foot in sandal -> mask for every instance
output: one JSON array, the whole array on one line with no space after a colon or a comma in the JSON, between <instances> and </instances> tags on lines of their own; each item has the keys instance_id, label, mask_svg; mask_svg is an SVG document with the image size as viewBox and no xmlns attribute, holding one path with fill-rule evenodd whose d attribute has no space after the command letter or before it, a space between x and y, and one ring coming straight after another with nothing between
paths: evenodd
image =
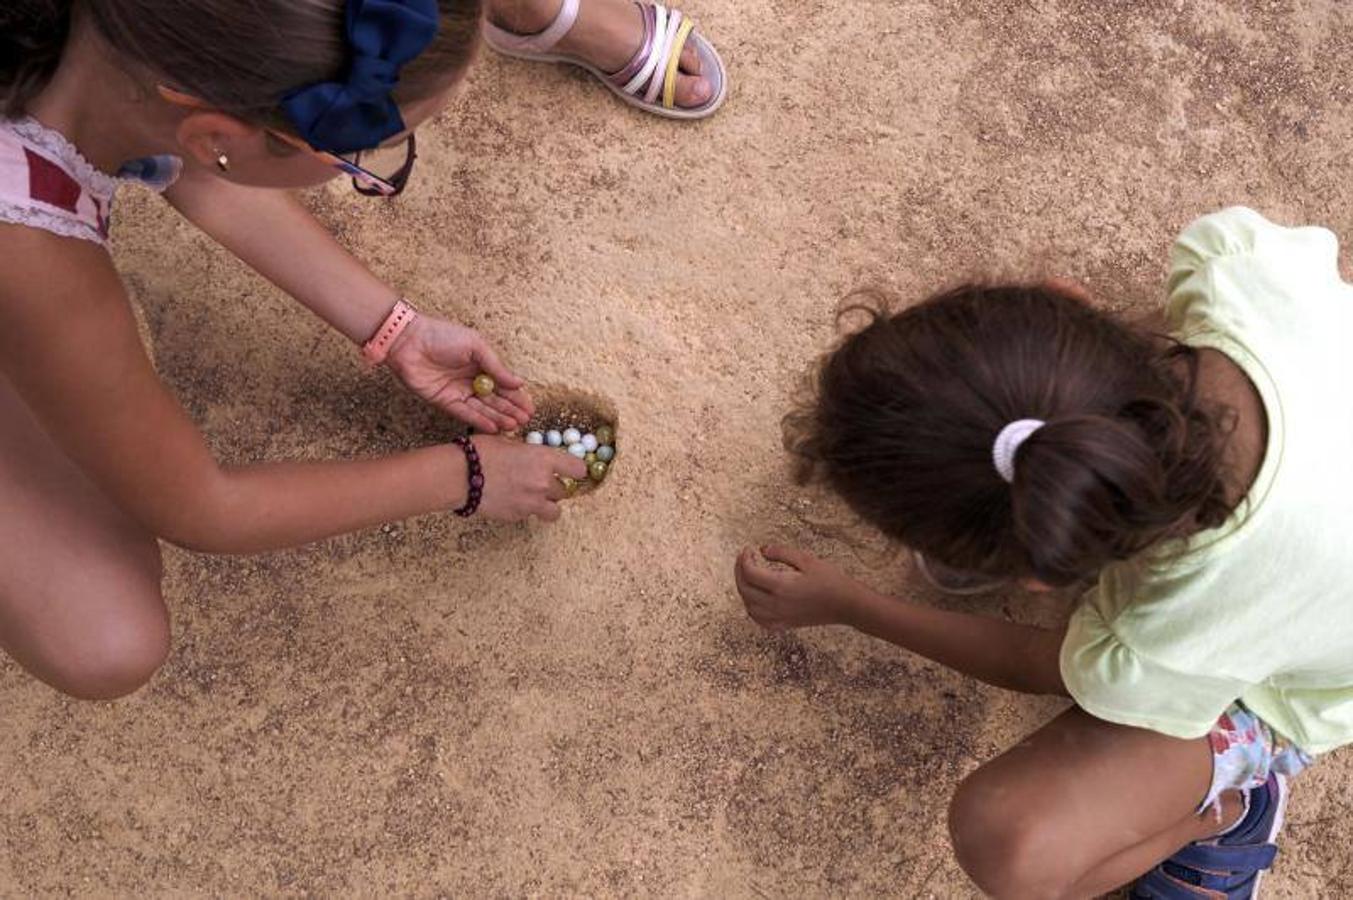
<instances>
[{"instance_id":1,"label":"foot in sandal","mask_svg":"<svg viewBox=\"0 0 1353 900\"><path fill-rule=\"evenodd\" d=\"M537 61L566 62L585 68L630 104L669 118L694 119L708 117L721 106L726 95L727 80L723 63L714 49L694 28L693 21L682 12L654 3L632 0L493 0L484 32L487 44L506 55Z\"/></svg>"},{"instance_id":2,"label":"foot in sandal","mask_svg":"<svg viewBox=\"0 0 1353 900\"><path fill-rule=\"evenodd\" d=\"M1239 822L1221 836L1188 845L1135 883L1129 895L1132 900L1254 900L1265 872L1272 866L1277 853L1276 838L1282 827L1287 796L1287 784L1282 775L1271 775L1265 784L1248 792L1246 798L1247 806Z\"/></svg>"}]
</instances>

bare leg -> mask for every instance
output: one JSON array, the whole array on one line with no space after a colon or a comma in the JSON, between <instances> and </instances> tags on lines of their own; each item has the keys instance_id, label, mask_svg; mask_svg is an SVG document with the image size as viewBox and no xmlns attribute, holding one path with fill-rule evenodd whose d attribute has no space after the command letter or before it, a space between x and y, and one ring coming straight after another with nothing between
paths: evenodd
<instances>
[{"instance_id":1,"label":"bare leg","mask_svg":"<svg viewBox=\"0 0 1353 900\"><path fill-rule=\"evenodd\" d=\"M581 56L605 72L617 72L625 66L638 49L643 37L643 20L634 0L582 0L577 23L559 45L561 50ZM561 0L490 0L489 16L499 26L518 34L535 34L547 28L559 12ZM700 58L692 47L687 47L681 58L681 71L676 90L677 106L689 108L701 106L711 97L711 84L700 76Z\"/></svg>"},{"instance_id":2,"label":"bare leg","mask_svg":"<svg viewBox=\"0 0 1353 900\"><path fill-rule=\"evenodd\" d=\"M1244 807L1238 792L1228 792L1222 796L1222 810L1220 818L1212 811L1191 815L1165 831L1135 846L1126 849L1100 863L1067 892L1071 897L1094 896L1106 893L1137 878L1190 843L1210 837L1232 824L1240 817Z\"/></svg>"},{"instance_id":3,"label":"bare leg","mask_svg":"<svg viewBox=\"0 0 1353 900\"><path fill-rule=\"evenodd\" d=\"M950 831L959 862L981 889L997 897L1090 897L1136 878L1189 842L1214 834L1229 822L1194 814L1211 784L1212 754L1206 739L1179 740L1145 730L1112 725L1074 708L968 777L956 793L950 809ZM1238 815L1239 804L1231 798L1229 819Z\"/></svg>"},{"instance_id":4,"label":"bare leg","mask_svg":"<svg viewBox=\"0 0 1353 900\"><path fill-rule=\"evenodd\" d=\"M63 692L82 698L103 699L129 694L147 681L163 661L168 651L169 621L160 593L160 556L157 542L113 505L48 438L6 380L0 379L0 544L0 647L36 677Z\"/></svg>"}]
</instances>

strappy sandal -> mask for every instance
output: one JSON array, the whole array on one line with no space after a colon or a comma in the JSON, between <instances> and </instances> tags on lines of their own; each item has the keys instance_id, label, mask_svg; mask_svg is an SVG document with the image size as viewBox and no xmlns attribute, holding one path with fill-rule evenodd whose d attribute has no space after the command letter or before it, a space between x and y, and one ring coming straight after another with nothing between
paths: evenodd
<instances>
[{"instance_id":1,"label":"strappy sandal","mask_svg":"<svg viewBox=\"0 0 1353 900\"><path fill-rule=\"evenodd\" d=\"M572 28L576 20L581 0L564 0L553 23L543 31L532 35L515 34L485 20L483 31L485 42L500 54L531 61L568 63L586 69L628 104L667 118L690 120L709 117L723 104L727 93L727 74L723 63L713 46L694 30L694 21L679 10L670 9L662 4L636 1L643 15L644 37L637 52L626 66L614 73L606 73L577 55L556 52L556 45ZM688 42L695 47L701 60L700 76L712 84L711 98L699 107L685 108L676 105L676 88L682 53Z\"/></svg>"},{"instance_id":2,"label":"strappy sandal","mask_svg":"<svg viewBox=\"0 0 1353 900\"><path fill-rule=\"evenodd\" d=\"M1221 837L1188 845L1134 883L1128 895L1131 900L1250 900L1256 897L1265 872L1272 866L1277 854L1276 838L1283 825L1287 793L1286 781L1282 775L1270 775L1265 785L1250 792L1249 806L1235 830Z\"/></svg>"}]
</instances>

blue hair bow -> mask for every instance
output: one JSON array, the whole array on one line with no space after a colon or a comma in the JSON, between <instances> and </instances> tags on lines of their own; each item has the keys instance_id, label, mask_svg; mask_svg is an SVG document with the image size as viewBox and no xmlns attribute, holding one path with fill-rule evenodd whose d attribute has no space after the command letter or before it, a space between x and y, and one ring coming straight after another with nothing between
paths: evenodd
<instances>
[{"instance_id":1,"label":"blue hair bow","mask_svg":"<svg viewBox=\"0 0 1353 900\"><path fill-rule=\"evenodd\" d=\"M351 61L345 81L321 82L296 89L283 96L280 108L304 140L317 149L335 153L346 153L373 148L406 128L392 95L402 67L422 53L435 38L439 24L438 0L347 0L345 18Z\"/></svg>"}]
</instances>

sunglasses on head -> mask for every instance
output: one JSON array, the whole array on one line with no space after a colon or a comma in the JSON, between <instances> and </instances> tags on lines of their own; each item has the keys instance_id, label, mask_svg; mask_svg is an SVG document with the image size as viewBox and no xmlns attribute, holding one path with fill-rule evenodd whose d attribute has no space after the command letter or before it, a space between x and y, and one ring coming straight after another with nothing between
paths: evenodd
<instances>
[{"instance_id":1,"label":"sunglasses on head","mask_svg":"<svg viewBox=\"0 0 1353 900\"><path fill-rule=\"evenodd\" d=\"M350 177L355 190L366 196L387 197L397 196L404 191L417 158L416 141L413 133L393 146L345 154L339 154L314 148L302 139L265 126L265 132L278 141L312 156ZM160 85L157 90L162 98L175 105L196 109L211 109L211 105L194 96ZM377 174L372 168L379 168L383 174ZM380 165L372 165L372 159L378 160ZM364 159L371 168L362 166Z\"/></svg>"}]
</instances>

